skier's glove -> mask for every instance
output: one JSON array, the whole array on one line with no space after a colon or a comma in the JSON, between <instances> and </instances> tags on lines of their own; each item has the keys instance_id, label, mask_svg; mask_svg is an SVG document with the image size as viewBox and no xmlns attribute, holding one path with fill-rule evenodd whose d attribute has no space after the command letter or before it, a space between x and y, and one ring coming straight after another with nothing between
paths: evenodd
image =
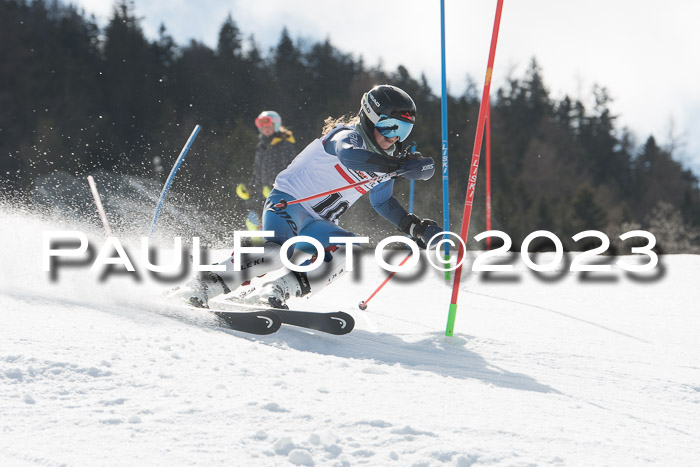
<instances>
[{"instance_id":1,"label":"skier's glove","mask_svg":"<svg viewBox=\"0 0 700 467\"><path fill-rule=\"evenodd\" d=\"M423 157L422 153L417 150L417 146L416 142L412 142L409 146L405 151L405 159L407 160L418 159Z\"/></svg>"},{"instance_id":2,"label":"skier's glove","mask_svg":"<svg viewBox=\"0 0 700 467\"><path fill-rule=\"evenodd\" d=\"M265 199L269 197L269 195L272 190L272 188L271 187L266 185L265 187L264 185L262 192Z\"/></svg>"},{"instance_id":3,"label":"skier's glove","mask_svg":"<svg viewBox=\"0 0 700 467\"><path fill-rule=\"evenodd\" d=\"M434 175L435 169L435 165L434 160L430 157L419 157L408 160L402 164L399 170L404 172L401 177L411 180L428 180ZM417 155L421 153L413 153Z\"/></svg>"},{"instance_id":4,"label":"skier's glove","mask_svg":"<svg viewBox=\"0 0 700 467\"><path fill-rule=\"evenodd\" d=\"M415 240L419 247L424 249L432 242L432 247L434 247L440 239L442 231L442 229L438 227L437 222L430 219L419 219L414 213L407 213L401 220L399 224L399 230L409 235Z\"/></svg>"}]
</instances>

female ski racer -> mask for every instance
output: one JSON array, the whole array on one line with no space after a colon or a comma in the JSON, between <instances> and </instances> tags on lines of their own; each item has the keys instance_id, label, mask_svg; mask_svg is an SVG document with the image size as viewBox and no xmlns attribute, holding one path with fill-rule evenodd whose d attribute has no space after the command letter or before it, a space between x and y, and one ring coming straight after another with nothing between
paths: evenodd
<instances>
[{"instance_id":1,"label":"female ski racer","mask_svg":"<svg viewBox=\"0 0 700 467\"><path fill-rule=\"evenodd\" d=\"M170 294L198 307L208 307L208 301L219 294L234 292L235 299L251 303L265 303L275 308L286 308L287 298L304 296L318 291L345 273L345 243L331 243L330 237L350 237L356 235L338 226L338 219L364 194L369 193L370 203L376 211L403 232L409 235L421 244L427 244L442 231L434 221L407 212L393 195L394 180L371 181L363 185L279 209L273 207L283 200L290 202L381 175L397 172L404 178L412 180L428 180L434 173L434 162L432 158L402 151L402 143L409 136L416 119L416 104L404 90L390 85L377 85L362 96L359 115L349 121L327 119L322 137L313 141L276 177L273 188L266 201L263 217L263 231L274 231L274 235L266 238L263 253L242 254L239 268L234 268L234 255L220 263L222 271L202 273ZM297 272L284 269L280 255L280 245L294 236L309 236L319 241L325 250L324 264L311 272ZM295 243L297 249L313 254L317 251L312 244ZM294 248L287 251L290 258Z\"/></svg>"}]
</instances>

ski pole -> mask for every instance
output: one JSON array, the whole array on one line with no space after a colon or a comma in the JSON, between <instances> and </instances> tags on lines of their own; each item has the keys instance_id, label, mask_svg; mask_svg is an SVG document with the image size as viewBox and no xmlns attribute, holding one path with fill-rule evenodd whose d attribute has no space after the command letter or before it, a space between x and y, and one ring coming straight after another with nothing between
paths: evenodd
<instances>
[{"instance_id":1,"label":"ski pole","mask_svg":"<svg viewBox=\"0 0 700 467\"><path fill-rule=\"evenodd\" d=\"M392 272L366 300L359 302L358 307L362 310L366 310L368 302L381 290L396 273L396 271ZM408 260L414 251L410 251L408 255L403 259L399 265L399 267L403 266Z\"/></svg>"},{"instance_id":2,"label":"ski pole","mask_svg":"<svg viewBox=\"0 0 700 467\"><path fill-rule=\"evenodd\" d=\"M376 181L378 182L382 182L386 180L405 173L402 171L395 171L393 172L377 176L338 188L330 190L303 198L289 201L283 199L271 206L271 210L282 210L286 209L288 205L297 204L335 193L349 189L358 187L362 185Z\"/></svg>"},{"instance_id":3,"label":"ski pole","mask_svg":"<svg viewBox=\"0 0 700 467\"><path fill-rule=\"evenodd\" d=\"M388 276L370 296L370 297L365 300L360 302L357 306L362 310L366 310L367 304L388 282L396 274L396 270ZM409 210L409 212L413 212L414 188L414 184L415 180L411 180L410 183ZM403 266L412 255L413 251L411 250L407 256L400 262L399 267ZM410 148L410 152L415 152L417 143L413 142Z\"/></svg>"}]
</instances>

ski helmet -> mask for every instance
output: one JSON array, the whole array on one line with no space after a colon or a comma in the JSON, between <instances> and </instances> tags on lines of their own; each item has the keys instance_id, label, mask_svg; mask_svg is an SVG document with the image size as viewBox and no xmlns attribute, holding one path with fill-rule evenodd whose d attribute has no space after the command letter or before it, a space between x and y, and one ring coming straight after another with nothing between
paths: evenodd
<instances>
[{"instance_id":1,"label":"ski helmet","mask_svg":"<svg viewBox=\"0 0 700 467\"><path fill-rule=\"evenodd\" d=\"M255 124L258 129L260 129L267 126L274 125L274 131L279 132L282 122L280 115L274 111L262 111L255 120Z\"/></svg>"},{"instance_id":2,"label":"ski helmet","mask_svg":"<svg viewBox=\"0 0 700 467\"><path fill-rule=\"evenodd\" d=\"M361 102L360 117L360 123L368 136L372 136L375 129L381 134L388 138L399 136L399 140L403 142L409 135L415 122L416 108L414 101L406 92L399 88L391 85L378 85L363 95Z\"/></svg>"}]
</instances>

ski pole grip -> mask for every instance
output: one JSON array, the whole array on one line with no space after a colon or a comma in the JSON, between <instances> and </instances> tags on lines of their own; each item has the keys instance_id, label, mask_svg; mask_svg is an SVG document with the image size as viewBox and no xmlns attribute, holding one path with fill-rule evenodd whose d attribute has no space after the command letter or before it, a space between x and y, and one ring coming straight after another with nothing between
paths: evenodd
<instances>
[{"instance_id":1,"label":"ski pole grip","mask_svg":"<svg viewBox=\"0 0 700 467\"><path fill-rule=\"evenodd\" d=\"M278 211L284 210L288 207L288 203L285 199L281 199L280 201L272 206L273 210Z\"/></svg>"}]
</instances>

